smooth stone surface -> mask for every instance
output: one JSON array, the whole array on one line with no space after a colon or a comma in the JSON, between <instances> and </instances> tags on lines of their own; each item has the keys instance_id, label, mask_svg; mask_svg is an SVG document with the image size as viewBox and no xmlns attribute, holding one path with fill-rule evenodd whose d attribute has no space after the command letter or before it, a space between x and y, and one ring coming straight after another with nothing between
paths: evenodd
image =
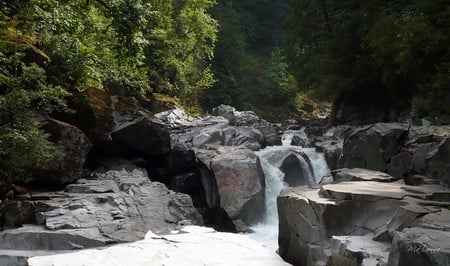
<instances>
[{"instance_id":1,"label":"smooth stone surface","mask_svg":"<svg viewBox=\"0 0 450 266\"><path fill-rule=\"evenodd\" d=\"M332 236L331 243L333 253L332 258L332 262L334 266L364 265L368 266L371 265L386 265L388 258L391 245L389 243L377 242L372 240L370 235L363 236Z\"/></svg>"},{"instance_id":2,"label":"smooth stone surface","mask_svg":"<svg viewBox=\"0 0 450 266\"><path fill-rule=\"evenodd\" d=\"M359 168L355 168L351 169L347 168L343 168L341 169L333 170L332 172L335 182L350 181L370 181L389 182L393 182L399 179L387 174L382 172L365 169Z\"/></svg>"},{"instance_id":3,"label":"smooth stone surface","mask_svg":"<svg viewBox=\"0 0 450 266\"><path fill-rule=\"evenodd\" d=\"M192 266L215 265L222 266L235 265L274 266L289 265L280 258L277 254L244 235L225 233L220 233L208 228L200 227L188 226L177 232L159 236L149 232L143 240L133 243L117 245L101 250L88 250L67 254L56 255L30 258L28 261L29 266L63 266L87 265L94 266L131 265L136 266L143 265L164 265L169 266L188 265Z\"/></svg>"},{"instance_id":4,"label":"smooth stone surface","mask_svg":"<svg viewBox=\"0 0 450 266\"><path fill-rule=\"evenodd\" d=\"M400 232L395 232L392 244L392 250L389 259L388 266L422 266L426 265L439 266L450 265L450 232L446 232L421 228L407 228Z\"/></svg>"},{"instance_id":5,"label":"smooth stone surface","mask_svg":"<svg viewBox=\"0 0 450 266\"><path fill-rule=\"evenodd\" d=\"M81 179L74 183L67 186L66 191L42 193L32 193L28 199L35 206L38 225L25 225L19 228L0 231L0 248L3 252L5 260L3 265L17 265L13 261L23 262L24 256L40 251L63 251L104 246L110 244L140 240L150 230L157 232L165 232L186 224L203 225L203 220L188 195L174 192L166 188L163 184L150 181L145 169L123 170L112 170L96 174L94 179Z\"/></svg>"}]
</instances>

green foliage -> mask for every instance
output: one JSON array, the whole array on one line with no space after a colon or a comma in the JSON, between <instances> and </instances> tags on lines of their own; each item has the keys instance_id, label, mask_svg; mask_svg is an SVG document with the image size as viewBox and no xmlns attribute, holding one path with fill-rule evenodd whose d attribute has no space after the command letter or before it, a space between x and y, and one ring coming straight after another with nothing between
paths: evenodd
<instances>
[{"instance_id":1,"label":"green foliage","mask_svg":"<svg viewBox=\"0 0 450 266\"><path fill-rule=\"evenodd\" d=\"M203 89L210 87L215 82L210 68L217 31L217 23L207 11L215 4L214 0L94 0L90 1L82 0L67 1L55 0L12 0L0 2L0 162L2 184L29 180L31 168L61 155L59 148L48 140L48 135L41 130L37 117L67 110L65 103L66 97L79 97L70 95L70 91L81 91L91 87L102 89L113 95L139 96L157 91L181 98L186 105L196 107ZM71 99L75 102L80 99Z\"/></svg>"},{"instance_id":2,"label":"green foliage","mask_svg":"<svg viewBox=\"0 0 450 266\"><path fill-rule=\"evenodd\" d=\"M445 1L386 1L388 2L347 0L341 1L323 1L301 0L292 2L294 11L286 23L290 33L287 48L290 67L302 90L309 91L320 97L328 98L350 91L361 91L368 95L377 95L386 106L397 106L408 105L414 95L416 108L421 109L422 114L432 112L447 112L442 107L426 111L421 107L432 98L436 100L436 95L444 96L450 92L449 83L442 79L449 74L447 66L450 43L450 8Z\"/></svg>"},{"instance_id":3,"label":"green foliage","mask_svg":"<svg viewBox=\"0 0 450 266\"><path fill-rule=\"evenodd\" d=\"M40 129L40 124L35 117L35 113L43 113L66 108L63 98L69 94L60 87L47 84L45 70L34 63L25 63L24 54L29 50L35 50L32 37L14 28L15 24L8 21L2 21L0 25L5 26L0 29L0 46L2 50L0 54L0 74L2 78L0 85L0 180L2 186L2 193L6 192L16 182L22 183L31 181L31 171L35 166L49 161L61 155L61 150L53 143L48 140L48 135Z\"/></svg>"},{"instance_id":4,"label":"green foliage","mask_svg":"<svg viewBox=\"0 0 450 266\"><path fill-rule=\"evenodd\" d=\"M210 109L222 103L232 105L240 109L251 109L263 114L270 110L272 106L278 106L289 107L295 97L296 85L294 80L288 71L283 52L279 47L283 43L284 31L281 26L284 19L290 10L288 1L252 1L248 0L242 1L229 1L221 0L212 11L214 17L219 21L220 25L213 66L214 73L217 83L205 91L203 105Z\"/></svg>"}]
</instances>

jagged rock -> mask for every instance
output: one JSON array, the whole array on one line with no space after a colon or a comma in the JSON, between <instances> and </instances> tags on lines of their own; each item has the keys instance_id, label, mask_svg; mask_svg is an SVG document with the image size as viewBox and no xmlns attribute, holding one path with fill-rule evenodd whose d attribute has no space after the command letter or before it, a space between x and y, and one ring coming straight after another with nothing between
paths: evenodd
<instances>
[{"instance_id":1,"label":"jagged rock","mask_svg":"<svg viewBox=\"0 0 450 266\"><path fill-rule=\"evenodd\" d=\"M194 151L189 149L184 143L176 143L171 149L170 153L168 154L166 159L168 166L169 171L171 175L175 175L192 172L196 167L196 159Z\"/></svg>"},{"instance_id":2,"label":"jagged rock","mask_svg":"<svg viewBox=\"0 0 450 266\"><path fill-rule=\"evenodd\" d=\"M194 120L194 119L188 116L183 109L177 107L173 109L162 112L155 114L155 117L159 119L164 122L165 126L166 125L170 128L176 128L186 126L190 126Z\"/></svg>"},{"instance_id":3,"label":"jagged rock","mask_svg":"<svg viewBox=\"0 0 450 266\"><path fill-rule=\"evenodd\" d=\"M450 265L450 232L446 232L421 228L407 228L400 232L395 232L392 244L392 250L389 257L388 266L404 266L441 265Z\"/></svg>"},{"instance_id":4,"label":"jagged rock","mask_svg":"<svg viewBox=\"0 0 450 266\"><path fill-rule=\"evenodd\" d=\"M145 239L134 243L123 244L99 250L89 250L57 255L42 257L33 257L28 260L28 266L89 265L205 265L240 265L269 266L288 265L277 254L244 235L217 232L212 229L192 226L187 226L175 233L164 235L156 235L150 232L146 235Z\"/></svg>"},{"instance_id":5,"label":"jagged rock","mask_svg":"<svg viewBox=\"0 0 450 266\"><path fill-rule=\"evenodd\" d=\"M336 169L341 165L340 160L342 156L343 146L343 139L339 139L341 140L326 140L320 141L315 143L315 147L318 152L320 152L324 153L326 161L328 165L331 170Z\"/></svg>"},{"instance_id":6,"label":"jagged rock","mask_svg":"<svg viewBox=\"0 0 450 266\"><path fill-rule=\"evenodd\" d=\"M349 136L345 140L343 146L343 160L345 167L354 168L366 168L371 170L386 171L387 167L387 164L392 156L399 152L408 135L409 128L407 124L387 123L376 123L378 124L369 125L355 128Z\"/></svg>"},{"instance_id":7,"label":"jagged rock","mask_svg":"<svg viewBox=\"0 0 450 266\"><path fill-rule=\"evenodd\" d=\"M450 185L450 126L435 126L433 127L413 127L409 135L409 139L402 148L399 153L392 157L389 167L389 172L399 177L417 174L425 175L441 181L445 184Z\"/></svg>"},{"instance_id":8,"label":"jagged rock","mask_svg":"<svg viewBox=\"0 0 450 266\"><path fill-rule=\"evenodd\" d=\"M277 146L282 144L280 135L275 127L271 125L266 125L268 126L258 126L257 129L263 134L265 141L264 146Z\"/></svg>"},{"instance_id":9,"label":"jagged rock","mask_svg":"<svg viewBox=\"0 0 450 266\"><path fill-rule=\"evenodd\" d=\"M388 259L391 244L387 243L373 241L370 236L333 236L331 240L332 254L333 254L331 259L332 265L337 266L364 265L387 265Z\"/></svg>"},{"instance_id":10,"label":"jagged rock","mask_svg":"<svg viewBox=\"0 0 450 266\"><path fill-rule=\"evenodd\" d=\"M112 141L118 143L126 148L141 154L149 156L165 156L170 150L170 139L169 132L163 124L153 121L145 116L144 116L131 120L123 121L112 129Z\"/></svg>"},{"instance_id":11,"label":"jagged rock","mask_svg":"<svg viewBox=\"0 0 450 266\"><path fill-rule=\"evenodd\" d=\"M221 116L227 119L228 119L230 125L234 125L239 126L246 125L244 126L252 125L261 121L261 120L254 112L248 111L238 111L233 107L225 105L219 105L219 106L213 109L213 111L214 115Z\"/></svg>"},{"instance_id":12,"label":"jagged rock","mask_svg":"<svg viewBox=\"0 0 450 266\"><path fill-rule=\"evenodd\" d=\"M341 169L333 170L332 172L335 182L352 181L370 181L389 182L393 182L399 179L387 174L382 172L365 169L357 168L350 169L348 168L343 168Z\"/></svg>"},{"instance_id":13,"label":"jagged rock","mask_svg":"<svg viewBox=\"0 0 450 266\"><path fill-rule=\"evenodd\" d=\"M92 147L92 144L84 133L76 127L60 121L50 118L45 119L44 129L51 134L50 139L54 142L62 147L64 155L54 160L49 163L36 166L33 170L34 181L40 185L48 184L49 185L60 186L74 181L82 177L85 174L83 168L86 160L86 156Z\"/></svg>"},{"instance_id":14,"label":"jagged rock","mask_svg":"<svg viewBox=\"0 0 450 266\"><path fill-rule=\"evenodd\" d=\"M306 143L305 139L304 139L301 137L297 135L294 135L292 138L292 139L290 144L294 146L298 146L303 147L307 146Z\"/></svg>"},{"instance_id":15,"label":"jagged rock","mask_svg":"<svg viewBox=\"0 0 450 266\"><path fill-rule=\"evenodd\" d=\"M262 214L264 209L264 193L265 181L259 160L254 152L245 148L219 147L218 152L211 160L211 168L215 175L220 196L220 203L222 208L226 210L231 219L242 219L245 223L250 223L258 219L258 215Z\"/></svg>"},{"instance_id":16,"label":"jagged rock","mask_svg":"<svg viewBox=\"0 0 450 266\"><path fill-rule=\"evenodd\" d=\"M335 184L327 184L318 189L312 189L305 187L290 188L283 190L277 200L279 216L279 254L287 261L296 265L313 265L317 263L337 265L376 265L376 259L382 266L386 261L386 254L389 243L398 231L411 226L417 226L442 230L449 228L450 218L447 207L450 203L447 197L450 189L435 185L426 185L417 187L404 185L402 181L386 182L392 178L388 175L381 175L383 182L363 180L380 180L380 174L376 172L364 171L361 181L347 181ZM388 243L387 247L379 241ZM374 177L369 177L372 172Z\"/></svg>"},{"instance_id":17,"label":"jagged rock","mask_svg":"<svg viewBox=\"0 0 450 266\"><path fill-rule=\"evenodd\" d=\"M15 250L23 250L35 252L37 250L68 250L102 246L107 244L134 241L142 238L148 230L159 231L174 229L181 223L188 221L193 224L203 225L203 219L195 208L189 196L168 190L163 184L150 181L145 170L139 169L128 171L124 170L112 170L102 173L97 173L94 179L81 179L74 183L67 186L65 191L45 193L31 193L30 202L37 206L35 215L38 225L29 225L16 229L11 229L0 232L0 254L14 254Z\"/></svg>"},{"instance_id":18,"label":"jagged rock","mask_svg":"<svg viewBox=\"0 0 450 266\"><path fill-rule=\"evenodd\" d=\"M439 209L439 211L433 212L426 215L420 217L419 219L415 220L415 226L430 229L443 231L450 232L450 210L446 209Z\"/></svg>"}]
</instances>

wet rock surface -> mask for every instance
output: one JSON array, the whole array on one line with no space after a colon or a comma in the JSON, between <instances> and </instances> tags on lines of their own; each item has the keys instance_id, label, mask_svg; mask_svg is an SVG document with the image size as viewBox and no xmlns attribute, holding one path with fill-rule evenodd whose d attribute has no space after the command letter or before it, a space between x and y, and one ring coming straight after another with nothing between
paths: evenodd
<instances>
[{"instance_id":1,"label":"wet rock surface","mask_svg":"<svg viewBox=\"0 0 450 266\"><path fill-rule=\"evenodd\" d=\"M409 186L387 174L363 169L341 169L334 171L335 181L343 181L338 183L324 185L317 189L302 187L284 189L278 199L279 221L279 253L287 261L295 265L313 265L317 263L327 265L407 265L406 261L411 261L415 258L421 263L420 255L430 258L425 252L405 252L398 240L415 235L407 230L413 229L426 235L426 230L436 231L434 242L447 241L448 226L450 222L448 208L450 201L446 197L450 195L450 189L437 185ZM413 264L417 265L447 265L445 259L446 249L443 245L440 253L435 253L436 257L428 260L429 264ZM418 241L427 247L427 242Z\"/></svg>"},{"instance_id":2,"label":"wet rock surface","mask_svg":"<svg viewBox=\"0 0 450 266\"><path fill-rule=\"evenodd\" d=\"M265 146L281 143L281 139L275 126L261 119L251 112L240 112L231 107L222 105L213 112L218 116L212 116L201 118L193 118L188 116L181 110L173 110L155 115L165 123L170 125L172 151L169 154L169 171L177 171L169 175L170 182L178 184L183 183L185 188L190 186L184 180L190 180L201 184L201 189L204 193L200 193L204 199L199 201L208 203L197 207L206 207L210 213L221 213L223 209L230 220L241 220L248 224L258 219L264 212L264 174L255 152ZM188 158L193 164L183 166L183 161L175 158ZM189 172L193 172L195 177L182 176ZM195 200L197 192L193 193L187 192ZM218 217L209 217L209 220L214 220Z\"/></svg>"}]
</instances>

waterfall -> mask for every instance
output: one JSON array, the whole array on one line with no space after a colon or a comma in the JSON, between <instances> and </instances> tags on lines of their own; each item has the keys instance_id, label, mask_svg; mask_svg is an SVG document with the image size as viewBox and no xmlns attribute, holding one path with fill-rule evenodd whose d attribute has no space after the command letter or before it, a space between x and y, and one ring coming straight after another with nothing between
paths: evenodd
<instances>
[{"instance_id":1,"label":"waterfall","mask_svg":"<svg viewBox=\"0 0 450 266\"><path fill-rule=\"evenodd\" d=\"M323 176L331 175L323 154L316 152L314 148L305 148L291 145L292 138L296 135L305 140L308 138L303 130L288 130L282 135L282 146L270 146L260 151L256 152L260 160L265 176L266 185L265 192L265 198L266 212L262 221L250 228L255 232L249 235L250 237L262 243L269 248L276 250L278 247L278 224L277 197L280 193L282 189L288 187L284 181L284 174L280 169L284 159L292 153L304 153L310 160L313 170L311 174L313 177L312 183L316 186Z\"/></svg>"}]
</instances>

